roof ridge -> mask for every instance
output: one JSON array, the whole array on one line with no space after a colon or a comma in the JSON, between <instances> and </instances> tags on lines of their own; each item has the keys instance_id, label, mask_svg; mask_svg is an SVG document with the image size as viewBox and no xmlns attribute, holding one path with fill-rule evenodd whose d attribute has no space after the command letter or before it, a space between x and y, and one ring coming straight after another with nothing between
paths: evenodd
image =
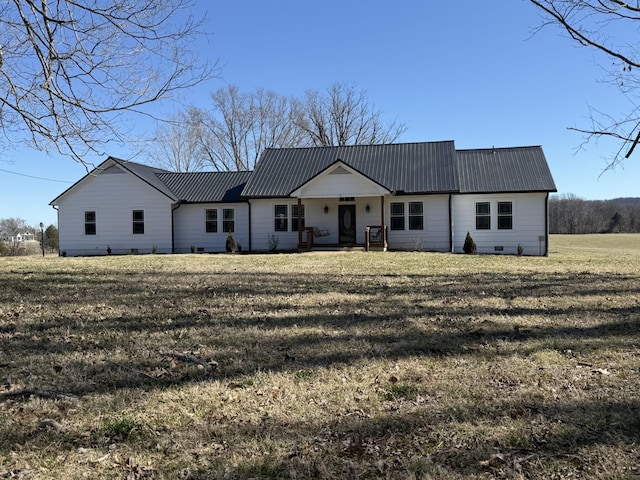
<instances>
[{"instance_id":1,"label":"roof ridge","mask_svg":"<svg viewBox=\"0 0 640 480\"><path fill-rule=\"evenodd\" d=\"M338 145L315 146L297 147L268 147L263 150L311 150L315 149L346 148L381 147L413 145L439 144L448 143L455 143L453 139L449 140L429 141L399 142L372 144Z\"/></svg>"}]
</instances>

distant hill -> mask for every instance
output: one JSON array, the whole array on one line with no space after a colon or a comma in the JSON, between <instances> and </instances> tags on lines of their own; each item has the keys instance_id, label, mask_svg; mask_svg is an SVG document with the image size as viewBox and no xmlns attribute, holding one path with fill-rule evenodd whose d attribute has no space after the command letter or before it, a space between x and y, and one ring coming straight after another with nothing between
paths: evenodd
<instances>
[{"instance_id":1,"label":"distant hill","mask_svg":"<svg viewBox=\"0 0 640 480\"><path fill-rule=\"evenodd\" d=\"M631 206L640 205L640 197L622 197L618 198L615 198L607 201L614 203L622 205L627 205Z\"/></svg>"}]
</instances>

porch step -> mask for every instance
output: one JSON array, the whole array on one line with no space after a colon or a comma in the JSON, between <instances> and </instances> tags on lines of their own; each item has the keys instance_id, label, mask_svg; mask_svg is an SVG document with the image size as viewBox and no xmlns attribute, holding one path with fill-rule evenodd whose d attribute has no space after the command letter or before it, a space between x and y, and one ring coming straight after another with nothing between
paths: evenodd
<instances>
[{"instance_id":1,"label":"porch step","mask_svg":"<svg viewBox=\"0 0 640 480\"><path fill-rule=\"evenodd\" d=\"M365 252L365 247L360 245L349 246L335 245L330 245L314 244L311 251L316 252Z\"/></svg>"}]
</instances>

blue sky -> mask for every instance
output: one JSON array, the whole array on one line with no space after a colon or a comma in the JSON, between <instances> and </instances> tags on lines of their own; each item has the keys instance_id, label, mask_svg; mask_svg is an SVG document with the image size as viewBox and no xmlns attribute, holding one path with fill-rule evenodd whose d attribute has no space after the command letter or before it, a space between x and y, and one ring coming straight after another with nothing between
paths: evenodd
<instances>
[{"instance_id":1,"label":"blue sky","mask_svg":"<svg viewBox=\"0 0 640 480\"><path fill-rule=\"evenodd\" d=\"M566 127L589 127L588 106L616 113L628 110L627 100L605 82L603 66L611 62L597 58L593 52L574 46L558 28L546 28L532 36L532 30L543 22L538 10L526 0L461 0L454 2L357 0L312 2L296 0L246 0L241 2L198 0L195 14L207 11L209 40L196 46L203 53L220 62L222 76L186 93L181 102L207 106L209 93L233 83L245 92L260 87L285 95L301 96L308 89L324 90L335 81L353 84L366 91L368 100L383 112L383 118L407 124L408 129L399 142L455 140L457 148L476 148L542 145L560 193L572 193L587 199L604 199L625 196L639 196L640 152L614 171L602 172L617 145L603 140L582 145L584 137ZM56 223L56 213L47 203L86 173L85 168L68 158L17 148L0 155L0 218L21 217L31 225ZM114 144L107 154L142 161L137 146ZM152 135L156 125L142 116L128 119L141 132ZM156 114L180 109L179 102L156 106ZM106 158L97 156L86 160L96 165Z\"/></svg>"}]
</instances>

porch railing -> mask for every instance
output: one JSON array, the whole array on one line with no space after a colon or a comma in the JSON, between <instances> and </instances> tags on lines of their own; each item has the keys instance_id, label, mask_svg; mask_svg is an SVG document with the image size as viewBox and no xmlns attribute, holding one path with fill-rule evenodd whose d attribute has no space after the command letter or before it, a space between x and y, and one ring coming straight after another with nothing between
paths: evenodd
<instances>
[{"instance_id":1,"label":"porch railing","mask_svg":"<svg viewBox=\"0 0 640 480\"><path fill-rule=\"evenodd\" d=\"M387 225L376 225L374 226L367 226L365 230L365 250L369 252L371 248L381 248L386 251L387 245Z\"/></svg>"}]
</instances>

